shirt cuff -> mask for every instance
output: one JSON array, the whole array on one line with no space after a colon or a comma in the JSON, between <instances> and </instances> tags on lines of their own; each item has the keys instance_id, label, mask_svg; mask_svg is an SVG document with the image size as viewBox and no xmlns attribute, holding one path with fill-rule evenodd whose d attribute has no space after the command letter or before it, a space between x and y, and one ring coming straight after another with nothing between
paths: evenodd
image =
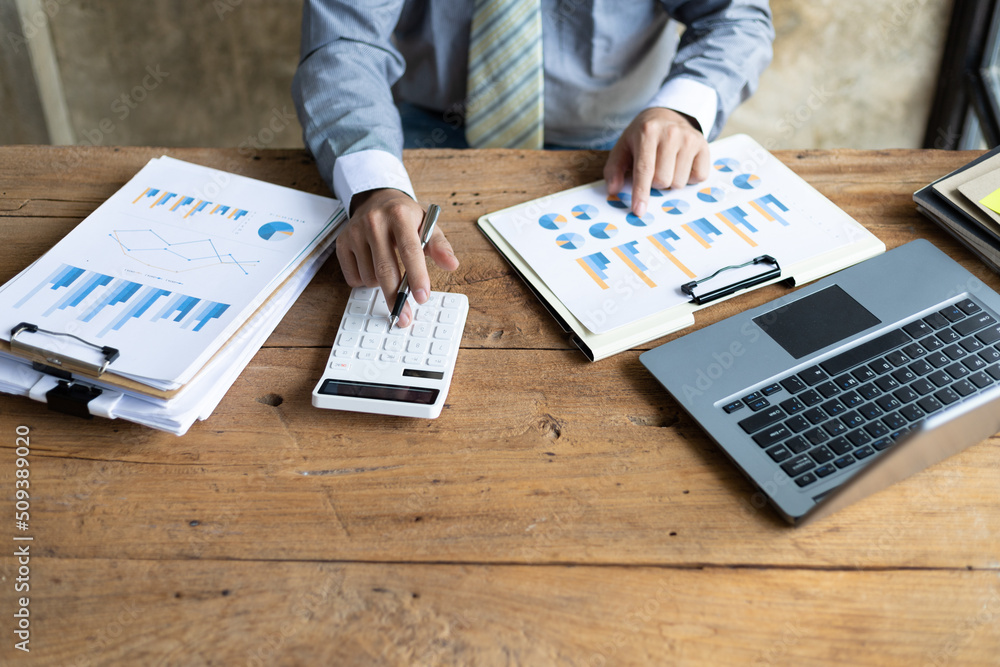
<instances>
[{"instance_id":1,"label":"shirt cuff","mask_svg":"<svg viewBox=\"0 0 1000 667\"><path fill-rule=\"evenodd\" d=\"M356 194L375 189L390 188L400 190L416 201L416 197L409 177L401 160L391 153L376 149L369 149L348 154L337 158L334 164L333 175L334 194L344 205L347 211L351 211L351 201Z\"/></svg>"},{"instance_id":2,"label":"shirt cuff","mask_svg":"<svg viewBox=\"0 0 1000 667\"><path fill-rule=\"evenodd\" d=\"M699 123L702 132L707 138L711 135L715 123L718 107L718 95L714 89L698 81L687 78L675 78L667 81L652 99L644 108L664 107L692 117Z\"/></svg>"}]
</instances>

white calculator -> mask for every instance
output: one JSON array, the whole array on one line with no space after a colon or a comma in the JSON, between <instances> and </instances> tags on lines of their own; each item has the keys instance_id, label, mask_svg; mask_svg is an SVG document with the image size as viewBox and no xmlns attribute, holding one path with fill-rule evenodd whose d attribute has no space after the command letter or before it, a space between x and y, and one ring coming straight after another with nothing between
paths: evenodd
<instances>
[{"instance_id":1,"label":"white calculator","mask_svg":"<svg viewBox=\"0 0 1000 667\"><path fill-rule=\"evenodd\" d=\"M431 292L428 301L421 306L410 300L414 318L409 327L389 329L390 310L379 288L358 287L353 289L322 377L313 391L312 403L314 407L410 417L437 418L441 413L451 381L469 307L467 296L455 293Z\"/></svg>"}]
</instances>

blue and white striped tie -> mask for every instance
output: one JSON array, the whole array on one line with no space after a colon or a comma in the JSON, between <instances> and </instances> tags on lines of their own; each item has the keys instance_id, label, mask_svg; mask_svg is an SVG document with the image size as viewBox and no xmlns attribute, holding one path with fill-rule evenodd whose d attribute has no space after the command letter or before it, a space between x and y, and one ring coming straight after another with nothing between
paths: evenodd
<instances>
[{"instance_id":1,"label":"blue and white striped tie","mask_svg":"<svg viewBox=\"0 0 1000 667\"><path fill-rule=\"evenodd\" d=\"M476 148L497 147L539 149L543 144L543 73L540 0L476 0L470 36L465 134L470 146Z\"/></svg>"}]
</instances>

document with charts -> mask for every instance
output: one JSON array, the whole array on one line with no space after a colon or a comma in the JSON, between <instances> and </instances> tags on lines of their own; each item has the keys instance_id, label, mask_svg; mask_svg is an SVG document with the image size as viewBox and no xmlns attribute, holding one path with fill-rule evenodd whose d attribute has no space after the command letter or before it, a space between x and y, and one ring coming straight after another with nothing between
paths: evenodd
<instances>
[{"instance_id":1,"label":"document with charts","mask_svg":"<svg viewBox=\"0 0 1000 667\"><path fill-rule=\"evenodd\" d=\"M575 332L577 344L594 359L693 324L693 312L699 308L680 286L719 273L713 282L730 282L748 278L762 270L756 265L732 269L767 254L780 264L781 274L773 280L791 279L800 284L885 251L883 243L746 135L736 135L711 144L711 174L707 181L676 190L652 190L648 210L641 218L631 213L631 184L609 197L604 181L573 189L484 216L478 224L566 328Z\"/></svg>"},{"instance_id":2,"label":"document with charts","mask_svg":"<svg viewBox=\"0 0 1000 667\"><path fill-rule=\"evenodd\" d=\"M71 334L92 344L117 348L121 353L108 370L113 373L166 391L186 384L303 261L331 238L331 233L344 218L343 207L335 200L161 156L153 160L43 256L0 290L3 337L9 341L11 328L24 321L46 330Z\"/></svg>"}]
</instances>

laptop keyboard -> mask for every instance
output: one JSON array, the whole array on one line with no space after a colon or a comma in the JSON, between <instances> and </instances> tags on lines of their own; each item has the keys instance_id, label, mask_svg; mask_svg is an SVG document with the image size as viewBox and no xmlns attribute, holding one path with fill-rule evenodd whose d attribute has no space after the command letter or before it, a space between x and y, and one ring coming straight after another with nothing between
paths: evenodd
<instances>
[{"instance_id":1,"label":"laptop keyboard","mask_svg":"<svg viewBox=\"0 0 1000 667\"><path fill-rule=\"evenodd\" d=\"M915 320L809 368L753 391L721 408L739 420L739 425L799 487L806 487L840 471L853 469L860 462L885 450L923 419L1000 381L1000 327L997 320L972 299L964 299L933 314Z\"/></svg>"}]
</instances>

